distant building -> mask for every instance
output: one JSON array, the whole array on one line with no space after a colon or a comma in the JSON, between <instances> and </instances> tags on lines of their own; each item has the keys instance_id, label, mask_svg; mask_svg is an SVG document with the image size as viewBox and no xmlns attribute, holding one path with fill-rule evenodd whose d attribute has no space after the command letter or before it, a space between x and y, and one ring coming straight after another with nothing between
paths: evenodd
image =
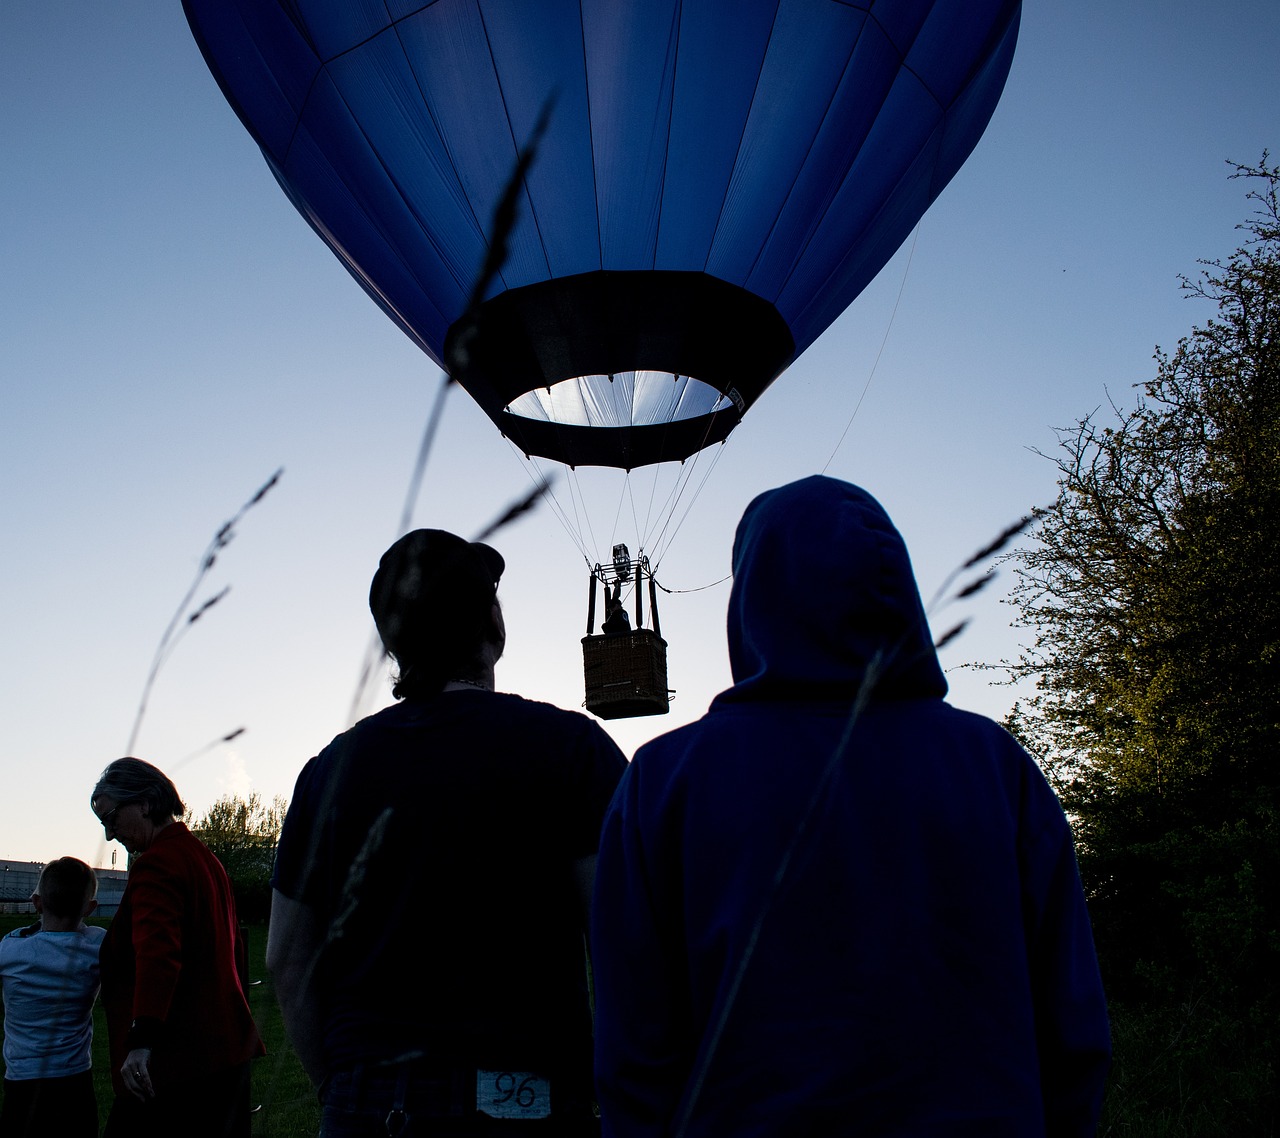
<instances>
[{"instance_id":1,"label":"distant building","mask_svg":"<svg viewBox=\"0 0 1280 1138\"><path fill-rule=\"evenodd\" d=\"M30 914L35 912L30 897L36 888L44 863L0 859L0 914ZM98 884L97 898L99 903L95 916L110 917L115 915L127 880L127 871L108 868L95 868Z\"/></svg>"}]
</instances>

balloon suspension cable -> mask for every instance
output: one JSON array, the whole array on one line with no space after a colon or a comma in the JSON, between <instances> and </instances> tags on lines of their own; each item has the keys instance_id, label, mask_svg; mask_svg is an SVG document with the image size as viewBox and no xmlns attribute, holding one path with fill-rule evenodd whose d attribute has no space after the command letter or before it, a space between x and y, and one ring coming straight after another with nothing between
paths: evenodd
<instances>
[{"instance_id":1,"label":"balloon suspension cable","mask_svg":"<svg viewBox=\"0 0 1280 1138\"><path fill-rule=\"evenodd\" d=\"M681 472L660 510L662 525L653 541L649 541L648 520L642 533L641 544L656 549L653 559L655 564L660 563L705 487L706 483L719 460L723 451L717 450L709 468L705 469L701 480L685 508L680 520L667 536L675 512L693 479L706 448L706 441L710 436L716 414L709 419L703 438L703 444L688 459L681 462ZM652 515L652 497L651 493L650 518ZM656 494L656 478L653 487ZM721 442L722 447L727 439Z\"/></svg>"},{"instance_id":2,"label":"balloon suspension cable","mask_svg":"<svg viewBox=\"0 0 1280 1138\"><path fill-rule=\"evenodd\" d=\"M682 589L671 589L663 585L655 579L653 584L663 592L671 595L693 593L707 590L716 587L724 582L732 580L734 574L730 573L719 579L705 585Z\"/></svg>"},{"instance_id":3,"label":"balloon suspension cable","mask_svg":"<svg viewBox=\"0 0 1280 1138\"><path fill-rule=\"evenodd\" d=\"M687 465L688 473L684 480L668 500L671 504L668 508L664 506L666 521L652 544L657 550L653 557L654 565L660 564L698 501L717 466L729 441L725 439L717 448L708 465L703 470L702 476L687 502L678 522L671 528L676 509L688 488L700 460L706 451L698 451Z\"/></svg>"},{"instance_id":4,"label":"balloon suspension cable","mask_svg":"<svg viewBox=\"0 0 1280 1138\"><path fill-rule=\"evenodd\" d=\"M656 567L671 545L702 493L722 454L718 449L708 462L702 461L706 451L699 451L680 464L669 487L664 492L660 482L674 464L660 463L644 469L643 474L650 478L647 504L643 502L644 489L636 486L641 471L618 471L623 480L617 498L611 507L612 518L606 547L602 536L595 533L592 520L601 518L601 509L590 507L578 470L564 467L567 499L554 490L547 490L544 500L590 571L596 563L601 549L610 546L618 540L621 519L628 503L637 543L642 548L656 547L661 551L649 558ZM510 451L534 485L545 485L549 480L540 459L526 454L508 438ZM675 512L682 504L683 508L678 519Z\"/></svg>"},{"instance_id":5,"label":"balloon suspension cable","mask_svg":"<svg viewBox=\"0 0 1280 1138\"><path fill-rule=\"evenodd\" d=\"M574 469L565 467L566 483L570 504L568 509L553 489L548 488L544 500L570 540L580 553L589 569L593 563L588 544L583 537L583 528L590 530L590 520L587 514ZM526 454L507 437L506 441L513 456L533 485L550 486L550 478L540 465L537 458Z\"/></svg>"},{"instance_id":6,"label":"balloon suspension cable","mask_svg":"<svg viewBox=\"0 0 1280 1138\"><path fill-rule=\"evenodd\" d=\"M866 396L891 332L903 294L923 221L916 226L897 295L878 350L862 390L846 425L840 437L820 473L825 474L841 448Z\"/></svg>"}]
</instances>

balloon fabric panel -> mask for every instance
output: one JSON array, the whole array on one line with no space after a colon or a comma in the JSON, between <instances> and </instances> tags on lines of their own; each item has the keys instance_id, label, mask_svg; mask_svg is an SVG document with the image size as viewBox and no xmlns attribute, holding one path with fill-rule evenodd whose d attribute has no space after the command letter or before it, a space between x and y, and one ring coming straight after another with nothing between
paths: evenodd
<instances>
[{"instance_id":1,"label":"balloon fabric panel","mask_svg":"<svg viewBox=\"0 0 1280 1138\"><path fill-rule=\"evenodd\" d=\"M603 268L613 270L656 266L657 235L667 169L678 30L678 2L654 0L646 20L636 23L624 5L594 5L583 8L583 39L594 46L587 56L587 78L591 111L591 148L594 162ZM635 99L631 93L640 89L653 93L648 100Z\"/></svg>"},{"instance_id":2,"label":"balloon fabric panel","mask_svg":"<svg viewBox=\"0 0 1280 1138\"><path fill-rule=\"evenodd\" d=\"M743 279L749 289L777 303L783 288L808 252L817 228L875 123L900 66L896 52L876 25L854 11L833 3L814 42L806 68L799 69L776 62L761 79L760 113L753 117L733 190L734 215L749 225L756 218L769 220L764 240L726 240L728 247L752 248L753 262L735 266L733 279ZM813 27L779 18L777 58L786 61L801 51ZM712 270L729 273L728 264L721 259Z\"/></svg>"}]
</instances>

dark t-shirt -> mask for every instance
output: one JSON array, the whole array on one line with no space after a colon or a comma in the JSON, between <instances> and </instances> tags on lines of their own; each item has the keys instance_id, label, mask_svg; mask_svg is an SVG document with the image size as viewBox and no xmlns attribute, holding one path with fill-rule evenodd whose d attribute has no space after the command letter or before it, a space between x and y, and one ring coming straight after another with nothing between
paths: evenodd
<instances>
[{"instance_id":1,"label":"dark t-shirt","mask_svg":"<svg viewBox=\"0 0 1280 1138\"><path fill-rule=\"evenodd\" d=\"M364 720L337 738L301 771L281 836L273 881L275 889L315 910L329 932L318 966L327 1071L413 1054L432 1062L589 1077L591 1040L581 908L570 867L575 860L596 853L603 814L627 763L603 729L585 716L511 695L478 691L451 691L427 700L402 702Z\"/></svg>"}]
</instances>

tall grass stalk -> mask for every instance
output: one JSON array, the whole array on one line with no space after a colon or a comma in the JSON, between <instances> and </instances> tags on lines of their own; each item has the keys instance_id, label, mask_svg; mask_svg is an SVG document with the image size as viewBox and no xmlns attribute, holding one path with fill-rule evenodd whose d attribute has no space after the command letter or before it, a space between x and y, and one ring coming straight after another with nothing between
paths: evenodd
<instances>
[{"instance_id":1,"label":"tall grass stalk","mask_svg":"<svg viewBox=\"0 0 1280 1138\"><path fill-rule=\"evenodd\" d=\"M229 593L229 585L193 609L192 604L201 584L216 562L219 554L235 536L235 527L249 509L258 504L278 482L283 474L283 468L279 468L237 512L216 531L201 560L195 577L161 637L145 682L133 724L124 753L132 756L145 715L152 690L159 673L184 633Z\"/></svg>"},{"instance_id":2,"label":"tall grass stalk","mask_svg":"<svg viewBox=\"0 0 1280 1138\"><path fill-rule=\"evenodd\" d=\"M508 241L516 222L517 208L525 177L536 156L538 145L547 126L554 101L553 96L545 102L530 138L521 151L494 212L486 257L472 286L465 315L459 321L462 331L456 338L427 421L403 504L397 529L397 536L405 534L411 526L429 458L443 415L446 400L459 374L464 374L470 363L470 349L476 334L476 313L508 258ZM379 667L387 657L378 633L374 630L365 651L348 714L348 723L354 723L363 717ZM550 481L542 480L536 484L532 492L512 504L474 540L484 540L535 506L550 489Z\"/></svg>"}]
</instances>

